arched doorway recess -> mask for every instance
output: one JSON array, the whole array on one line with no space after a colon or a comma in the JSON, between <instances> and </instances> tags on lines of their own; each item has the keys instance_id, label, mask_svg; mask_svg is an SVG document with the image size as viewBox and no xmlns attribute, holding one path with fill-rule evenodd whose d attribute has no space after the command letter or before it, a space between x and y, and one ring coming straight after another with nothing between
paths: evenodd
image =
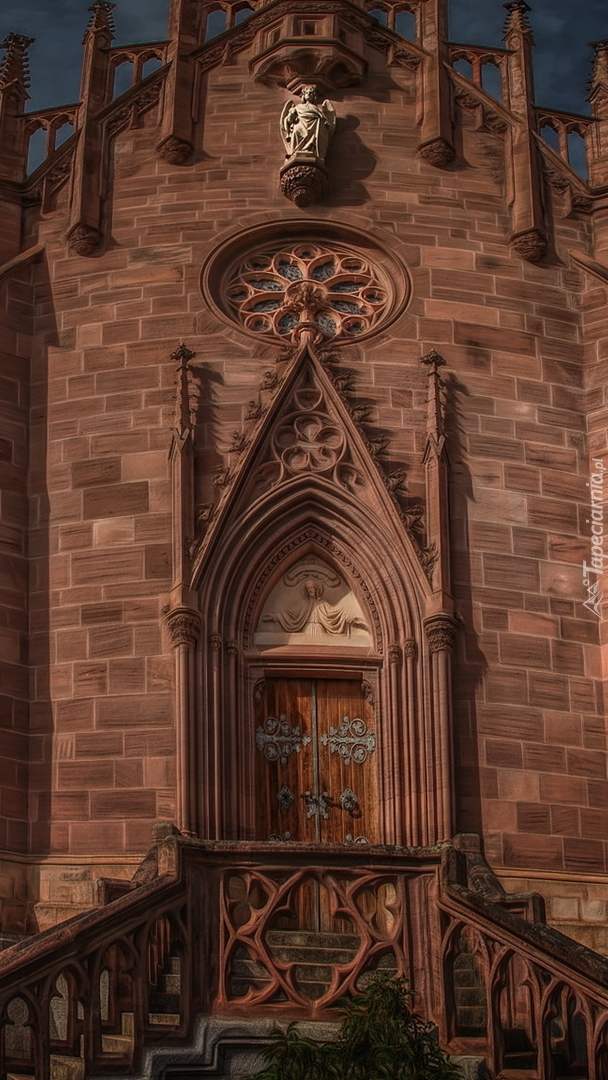
<instances>
[{"instance_id":1,"label":"arched doorway recess","mask_svg":"<svg viewBox=\"0 0 608 1080\"><path fill-rule=\"evenodd\" d=\"M214 839L426 845L448 838L453 830L448 665L455 624L449 614L437 610L432 586L370 448L326 370L309 345L298 353L252 438L199 551L191 584L199 593L202 621L198 691L188 800L194 833Z\"/></svg>"}]
</instances>

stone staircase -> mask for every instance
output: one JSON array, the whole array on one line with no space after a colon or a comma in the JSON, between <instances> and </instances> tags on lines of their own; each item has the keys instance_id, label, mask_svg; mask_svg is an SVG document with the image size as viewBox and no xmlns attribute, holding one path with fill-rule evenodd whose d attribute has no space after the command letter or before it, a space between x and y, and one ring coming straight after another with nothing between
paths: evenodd
<instances>
[{"instance_id":1,"label":"stone staircase","mask_svg":"<svg viewBox=\"0 0 608 1080\"><path fill-rule=\"evenodd\" d=\"M281 965L293 965L293 977L301 994L310 1001L319 1000L327 991L331 983L332 966L351 963L359 948L359 940L356 936L338 933L297 930L268 930L265 936L266 946L274 961ZM249 988L261 989L271 981L268 973L262 965L249 957L245 950L241 950L240 955L235 956L232 967L231 989L235 996L245 996Z\"/></svg>"}]
</instances>

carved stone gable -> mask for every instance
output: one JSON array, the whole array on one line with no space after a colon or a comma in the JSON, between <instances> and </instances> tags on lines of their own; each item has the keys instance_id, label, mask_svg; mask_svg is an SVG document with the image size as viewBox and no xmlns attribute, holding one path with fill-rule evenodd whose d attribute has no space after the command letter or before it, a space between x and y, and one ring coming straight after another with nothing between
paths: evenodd
<instances>
[{"instance_id":1,"label":"carved stone gable","mask_svg":"<svg viewBox=\"0 0 608 1080\"><path fill-rule=\"evenodd\" d=\"M340 390L339 376L334 381L312 348L306 345L293 360L291 368L281 381L277 376L274 397L241 450L237 466L226 475L219 506L205 535L198 545L193 580L197 579L224 529L239 529L243 514L249 516L269 500L283 500L296 490L304 492L322 492L339 513L355 505L377 520L384 520L398 544L405 546L418 575L419 557L375 456L373 437L364 432Z\"/></svg>"}]
</instances>

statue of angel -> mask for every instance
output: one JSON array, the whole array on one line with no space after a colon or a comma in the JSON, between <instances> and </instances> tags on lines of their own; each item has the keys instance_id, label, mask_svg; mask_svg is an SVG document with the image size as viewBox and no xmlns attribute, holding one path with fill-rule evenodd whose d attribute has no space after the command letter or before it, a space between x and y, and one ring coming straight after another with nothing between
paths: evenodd
<instances>
[{"instance_id":1,"label":"statue of angel","mask_svg":"<svg viewBox=\"0 0 608 1080\"><path fill-rule=\"evenodd\" d=\"M317 91L315 86L304 86L301 91L301 104L295 104L292 100L286 103L281 116L281 131L288 158L297 155L309 156L323 161L336 125L336 115L333 105L326 99L320 105L317 101Z\"/></svg>"}]
</instances>

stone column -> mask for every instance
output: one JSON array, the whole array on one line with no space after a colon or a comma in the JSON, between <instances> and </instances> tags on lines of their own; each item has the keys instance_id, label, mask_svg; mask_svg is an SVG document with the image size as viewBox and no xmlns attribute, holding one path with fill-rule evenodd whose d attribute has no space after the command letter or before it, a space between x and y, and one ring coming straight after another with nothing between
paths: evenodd
<instances>
[{"instance_id":1,"label":"stone column","mask_svg":"<svg viewBox=\"0 0 608 1080\"><path fill-rule=\"evenodd\" d=\"M176 824L182 833L194 834L196 822L196 788L194 772L195 758L195 669L194 660L201 623L200 612L184 607L178 607L166 613L166 621L176 657L175 711L176 727Z\"/></svg>"},{"instance_id":2,"label":"stone column","mask_svg":"<svg viewBox=\"0 0 608 1080\"><path fill-rule=\"evenodd\" d=\"M427 776L432 777L433 788L431 795L435 810L435 836L429 839L434 843L450 839L454 828L454 794L453 771L451 667L451 653L455 643L457 627L456 620L446 614L437 614L426 620L424 627L429 649L431 665L431 708L432 742L434 757Z\"/></svg>"}]
</instances>

